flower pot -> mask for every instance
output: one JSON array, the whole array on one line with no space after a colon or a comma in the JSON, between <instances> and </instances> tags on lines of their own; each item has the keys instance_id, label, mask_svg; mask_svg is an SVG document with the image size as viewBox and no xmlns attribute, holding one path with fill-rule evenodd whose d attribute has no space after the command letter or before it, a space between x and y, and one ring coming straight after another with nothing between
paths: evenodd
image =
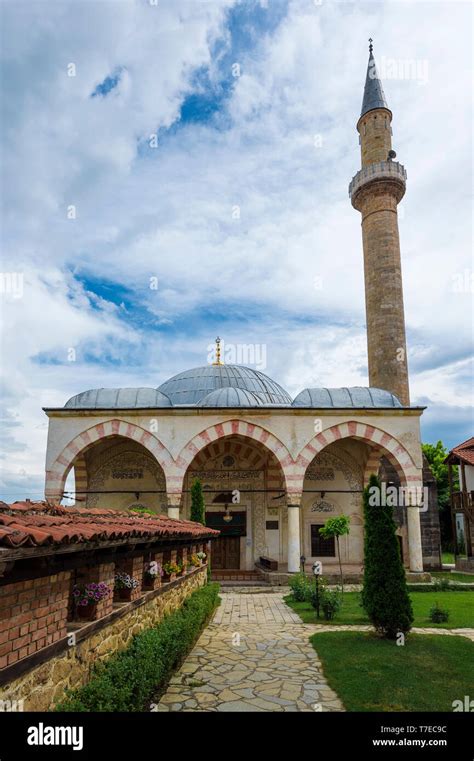
<instances>
[{"instance_id":1,"label":"flower pot","mask_svg":"<svg viewBox=\"0 0 474 761\"><path fill-rule=\"evenodd\" d=\"M89 604L85 606L77 605L76 612L79 619L85 620L89 620L89 621L94 619L97 608L97 603L92 603L94 604Z\"/></svg>"},{"instance_id":2,"label":"flower pot","mask_svg":"<svg viewBox=\"0 0 474 761\"><path fill-rule=\"evenodd\" d=\"M163 583L167 583L176 579L176 574L168 574L164 573L164 574L162 577L162 581Z\"/></svg>"},{"instance_id":3,"label":"flower pot","mask_svg":"<svg viewBox=\"0 0 474 761\"><path fill-rule=\"evenodd\" d=\"M132 590L128 588L120 588L118 591L118 596L120 600L124 600L126 601L130 600L131 592Z\"/></svg>"}]
</instances>

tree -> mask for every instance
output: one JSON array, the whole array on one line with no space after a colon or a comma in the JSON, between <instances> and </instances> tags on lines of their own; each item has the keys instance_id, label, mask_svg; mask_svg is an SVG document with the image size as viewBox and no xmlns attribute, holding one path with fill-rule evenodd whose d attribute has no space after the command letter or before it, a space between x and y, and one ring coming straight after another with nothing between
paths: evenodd
<instances>
[{"instance_id":1,"label":"tree","mask_svg":"<svg viewBox=\"0 0 474 761\"><path fill-rule=\"evenodd\" d=\"M428 461L429 465L437 484L439 514L443 540L443 544L449 543L451 538L452 532L450 509L449 488L448 465L443 462L448 453L441 440L438 440L436 445L430 444L422 444L423 453ZM453 468L452 472L453 480L453 491L459 490L459 478L457 468Z\"/></svg>"},{"instance_id":2,"label":"tree","mask_svg":"<svg viewBox=\"0 0 474 761\"><path fill-rule=\"evenodd\" d=\"M205 525L205 508L201 482L197 477L193 482L191 489L191 505L190 520Z\"/></svg>"},{"instance_id":3,"label":"tree","mask_svg":"<svg viewBox=\"0 0 474 761\"><path fill-rule=\"evenodd\" d=\"M341 591L344 592L343 581L343 576L340 549L339 539L341 536L349 534L350 517L343 515L331 518L329 518L324 525L319 530L320 535L325 539L334 538L336 539L337 553L338 557L341 581Z\"/></svg>"},{"instance_id":4,"label":"tree","mask_svg":"<svg viewBox=\"0 0 474 761\"><path fill-rule=\"evenodd\" d=\"M364 548L364 578L362 594L362 602L369 618L378 632L388 639L395 639L399 633L405 633L410 630L413 620L413 611L406 584L405 572L401 561L399 545L396 534L396 527L390 505L382 504L380 478L371 474L368 487L364 491L363 498L365 527ZM379 498L373 499L378 492Z\"/></svg>"}]
</instances>

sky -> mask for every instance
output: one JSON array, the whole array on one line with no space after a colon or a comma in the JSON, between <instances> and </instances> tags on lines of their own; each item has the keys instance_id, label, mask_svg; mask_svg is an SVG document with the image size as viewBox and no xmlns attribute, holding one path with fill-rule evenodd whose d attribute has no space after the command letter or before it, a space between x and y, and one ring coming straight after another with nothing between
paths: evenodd
<instances>
[{"instance_id":1,"label":"sky","mask_svg":"<svg viewBox=\"0 0 474 761\"><path fill-rule=\"evenodd\" d=\"M470 2L290 0L2 0L1 63L2 180L0 301L2 320L2 440L0 498L6 500L42 497L48 420L41 407L61 407L72 395L93 387L156 386L179 371L208 363L210 345L219 334L228 354L262 370L294 395L306 387L368 385L360 214L351 207L347 185L361 166L356 123L360 112L370 36L393 120L393 146L408 175L406 196L398 207L412 404L428 406L422 418L422 440L453 446L474 434L472 411L473 268L470 199L472 185L471 6ZM250 344L256 357L245 355Z\"/></svg>"}]
</instances>

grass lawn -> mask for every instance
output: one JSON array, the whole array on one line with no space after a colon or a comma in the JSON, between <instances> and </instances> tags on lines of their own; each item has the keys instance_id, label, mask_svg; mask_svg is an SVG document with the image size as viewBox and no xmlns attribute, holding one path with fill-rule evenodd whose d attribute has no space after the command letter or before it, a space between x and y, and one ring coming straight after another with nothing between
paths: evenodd
<instances>
[{"instance_id":1,"label":"grass lawn","mask_svg":"<svg viewBox=\"0 0 474 761\"><path fill-rule=\"evenodd\" d=\"M311 636L311 642L322 662L325 676L329 684L337 693L348 711L452 711L452 702L472 693L474 681L474 644L465 638L436 635L410 634L404 647L398 646L393 642L380 639L371 633L349 632L324 632Z\"/></svg>"},{"instance_id":2,"label":"grass lawn","mask_svg":"<svg viewBox=\"0 0 474 761\"><path fill-rule=\"evenodd\" d=\"M442 563L445 564L454 564L455 561L453 552L443 552L441 556L442 558Z\"/></svg>"},{"instance_id":3,"label":"grass lawn","mask_svg":"<svg viewBox=\"0 0 474 761\"><path fill-rule=\"evenodd\" d=\"M451 628L474 627L474 592L412 592L410 595L412 602L415 617L414 626L422 627ZM369 624L369 620L360 604L360 592L346 592L344 596L342 606L333 621L327 622L321 617L318 623L329 624ZM290 607L297 612L305 623L317 623L315 611L308 602L294 602L292 596L288 594L284 599ZM429 610L436 602L444 609L449 610L450 616L448 623L434 624L429 619Z\"/></svg>"},{"instance_id":4,"label":"grass lawn","mask_svg":"<svg viewBox=\"0 0 474 761\"><path fill-rule=\"evenodd\" d=\"M450 571L443 571L441 572L430 572L433 579L445 578L451 581L455 581L465 583L470 583L474 584L474 574L469 574L460 572Z\"/></svg>"}]
</instances>

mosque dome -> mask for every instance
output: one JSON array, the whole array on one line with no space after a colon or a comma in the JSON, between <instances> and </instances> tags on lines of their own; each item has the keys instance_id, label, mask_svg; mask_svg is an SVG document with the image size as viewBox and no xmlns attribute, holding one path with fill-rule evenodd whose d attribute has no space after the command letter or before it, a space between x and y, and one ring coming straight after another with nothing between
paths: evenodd
<instances>
[{"instance_id":1,"label":"mosque dome","mask_svg":"<svg viewBox=\"0 0 474 761\"><path fill-rule=\"evenodd\" d=\"M297 395L292 403L292 407L321 408L393 408L402 406L398 398L393 394L386 390L373 387L343 387L339 388L306 388Z\"/></svg>"},{"instance_id":2,"label":"mosque dome","mask_svg":"<svg viewBox=\"0 0 474 761\"><path fill-rule=\"evenodd\" d=\"M172 403L168 397L157 389L144 387L138 388L103 388L87 390L72 397L65 403L65 408L84 409L101 409L154 408L171 407Z\"/></svg>"},{"instance_id":3,"label":"mosque dome","mask_svg":"<svg viewBox=\"0 0 474 761\"><path fill-rule=\"evenodd\" d=\"M179 373L162 384L158 389L170 399L173 405L228 406L235 406L229 403L223 403L226 399L226 395L216 397L219 401L214 405L211 399L205 400L213 391L225 389L237 389L243 392L250 392L250 395L244 394L235 395L236 406L280 405L285 406L291 405L292 400L288 393L278 384L260 371L237 365L230 365L216 364L196 368ZM231 399L230 394L227 399Z\"/></svg>"},{"instance_id":4,"label":"mosque dome","mask_svg":"<svg viewBox=\"0 0 474 761\"><path fill-rule=\"evenodd\" d=\"M208 394L199 402L198 406L203 407L247 407L262 406L264 402L254 393L240 388L230 387L216 389Z\"/></svg>"}]
</instances>

